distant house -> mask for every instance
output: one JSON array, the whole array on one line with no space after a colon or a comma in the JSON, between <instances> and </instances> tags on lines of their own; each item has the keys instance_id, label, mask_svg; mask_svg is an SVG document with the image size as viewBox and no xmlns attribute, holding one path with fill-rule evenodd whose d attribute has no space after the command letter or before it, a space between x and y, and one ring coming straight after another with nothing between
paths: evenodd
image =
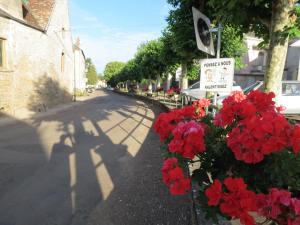
<instances>
[{"instance_id":1,"label":"distant house","mask_svg":"<svg viewBox=\"0 0 300 225\"><path fill-rule=\"evenodd\" d=\"M76 68L81 66L74 66L74 62L81 63L82 61L76 59L78 48L74 48L70 26L68 4L68 0L0 0L0 110L12 114L20 113L23 110L29 110L40 111L60 103L71 101L75 86Z\"/></svg>"},{"instance_id":2,"label":"distant house","mask_svg":"<svg viewBox=\"0 0 300 225\"><path fill-rule=\"evenodd\" d=\"M294 40L293 39L290 43L287 55L286 64L285 66L284 79L289 80L300 80L300 40L298 39Z\"/></svg>"},{"instance_id":3,"label":"distant house","mask_svg":"<svg viewBox=\"0 0 300 225\"><path fill-rule=\"evenodd\" d=\"M83 51L80 47L80 40L78 37L77 40L73 47L74 49L74 53L75 71L74 77L75 81L75 86L74 88L76 91L83 92L86 90L86 85L87 81L85 63L86 58Z\"/></svg>"},{"instance_id":4,"label":"distant house","mask_svg":"<svg viewBox=\"0 0 300 225\"><path fill-rule=\"evenodd\" d=\"M245 35L244 39L247 49L247 51L243 59L243 62L245 66L244 68L240 70L235 72L235 80L240 86L245 87L253 83L258 80L264 80L264 75L266 71L267 59L267 51L262 49L258 49L258 44L263 40L251 35ZM284 80L300 80L300 72L299 68L300 58L300 40L294 40L290 42L288 50L283 77Z\"/></svg>"}]
</instances>

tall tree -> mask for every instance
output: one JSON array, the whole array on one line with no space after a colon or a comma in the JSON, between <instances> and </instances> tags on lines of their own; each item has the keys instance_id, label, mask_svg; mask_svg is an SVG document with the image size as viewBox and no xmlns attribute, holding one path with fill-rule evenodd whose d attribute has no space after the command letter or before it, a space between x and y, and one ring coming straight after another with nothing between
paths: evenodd
<instances>
[{"instance_id":1,"label":"tall tree","mask_svg":"<svg viewBox=\"0 0 300 225\"><path fill-rule=\"evenodd\" d=\"M172 47L182 67L182 78L181 85L184 89L187 86L188 68L192 68L193 62L196 59L212 57L198 50L196 42L192 11L192 6L201 10L201 11L205 11L205 14L210 17L211 12L206 5L206 1L200 0L168 0L168 3L172 5L174 9L170 11L170 13L167 19L168 25L166 32L172 41ZM241 67L241 60L242 54L245 50L242 32L238 26L231 25L227 24L229 25L224 25L221 54L221 57L235 57L238 67Z\"/></svg>"},{"instance_id":2,"label":"tall tree","mask_svg":"<svg viewBox=\"0 0 300 225\"><path fill-rule=\"evenodd\" d=\"M109 63L105 66L104 74L104 78L108 83L112 85L115 81L116 76L121 72L125 65L125 63L123 62L114 61Z\"/></svg>"},{"instance_id":3,"label":"tall tree","mask_svg":"<svg viewBox=\"0 0 300 225\"><path fill-rule=\"evenodd\" d=\"M219 21L232 24L240 27L244 33L253 32L259 37L263 38L268 47L268 60L267 69L265 77L265 91L273 91L278 94L280 87L280 83L282 78L288 46L289 38L295 37L295 35L299 35L299 16L300 12L299 7L299 0L257 0L253 1L237 0L225 0L221 1L217 0L206 0L208 1L201 0L206 3L205 6L210 12L212 16Z\"/></svg>"},{"instance_id":4,"label":"tall tree","mask_svg":"<svg viewBox=\"0 0 300 225\"><path fill-rule=\"evenodd\" d=\"M93 64L91 59L89 58L87 58L85 62L85 64L87 71L87 75L86 73L87 79L87 84L91 85L95 85L99 79L95 65Z\"/></svg>"},{"instance_id":5,"label":"tall tree","mask_svg":"<svg viewBox=\"0 0 300 225\"><path fill-rule=\"evenodd\" d=\"M172 5L174 9L170 11L169 15L167 19L168 24L167 31L171 33L173 48L177 55L181 64L182 69L181 82L181 88L187 88L188 83L187 80L187 69L188 65L192 64L194 58L201 58L202 53L197 49L192 12L192 7L199 8L199 0L168 0L168 3Z\"/></svg>"},{"instance_id":6,"label":"tall tree","mask_svg":"<svg viewBox=\"0 0 300 225\"><path fill-rule=\"evenodd\" d=\"M164 44L162 40L160 39L156 39L158 40L153 40L143 44L139 47L136 56L135 55L136 60L139 65L139 70L143 77L149 79L149 85L151 85L151 80L154 79L160 80L160 77L162 74L166 69L166 63L163 61L162 54Z\"/></svg>"}]
</instances>

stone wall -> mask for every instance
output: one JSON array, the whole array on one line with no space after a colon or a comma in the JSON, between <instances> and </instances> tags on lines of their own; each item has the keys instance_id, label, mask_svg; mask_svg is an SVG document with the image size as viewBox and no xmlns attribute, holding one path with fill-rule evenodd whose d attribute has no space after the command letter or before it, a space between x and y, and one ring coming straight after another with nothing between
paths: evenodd
<instances>
[{"instance_id":1,"label":"stone wall","mask_svg":"<svg viewBox=\"0 0 300 225\"><path fill-rule=\"evenodd\" d=\"M47 30L45 33L23 25L15 21L0 17L0 38L6 39L6 52L7 64L4 68L0 68L0 109L11 114L17 113L17 111L28 110L41 111L58 104L72 100L73 88L74 66L73 43L70 28L68 14L68 0L59 0L55 5ZM62 54L64 54L64 65L62 71Z\"/></svg>"},{"instance_id":2,"label":"stone wall","mask_svg":"<svg viewBox=\"0 0 300 225\"><path fill-rule=\"evenodd\" d=\"M22 0L0 0L0 7L10 14L16 18L21 19L22 19Z\"/></svg>"},{"instance_id":3,"label":"stone wall","mask_svg":"<svg viewBox=\"0 0 300 225\"><path fill-rule=\"evenodd\" d=\"M75 45L75 79L76 83L75 85L77 90L81 92L85 91L86 87L86 82L85 65L85 58L82 51L78 48Z\"/></svg>"}]
</instances>

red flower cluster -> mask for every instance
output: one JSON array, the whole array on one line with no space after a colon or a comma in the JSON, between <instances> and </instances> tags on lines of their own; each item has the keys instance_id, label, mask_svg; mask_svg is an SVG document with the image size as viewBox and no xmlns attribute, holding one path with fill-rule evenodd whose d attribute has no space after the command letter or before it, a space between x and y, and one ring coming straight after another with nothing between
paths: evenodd
<instances>
[{"instance_id":1,"label":"red flower cluster","mask_svg":"<svg viewBox=\"0 0 300 225\"><path fill-rule=\"evenodd\" d=\"M206 112L206 109L211 103L209 99L207 99L204 98L193 102L194 112L196 120L197 119L202 117L205 116Z\"/></svg>"},{"instance_id":2,"label":"red flower cluster","mask_svg":"<svg viewBox=\"0 0 300 225\"><path fill-rule=\"evenodd\" d=\"M171 95L180 94L180 89L175 87L171 87L168 91L167 89L167 94L173 96Z\"/></svg>"},{"instance_id":3,"label":"red flower cluster","mask_svg":"<svg viewBox=\"0 0 300 225\"><path fill-rule=\"evenodd\" d=\"M291 137L291 145L295 154L297 154L300 150L300 125L296 125L293 127L293 131Z\"/></svg>"},{"instance_id":4,"label":"red flower cluster","mask_svg":"<svg viewBox=\"0 0 300 225\"><path fill-rule=\"evenodd\" d=\"M201 153L205 151L204 134L204 128L201 124L194 121L189 121L191 122L185 122L179 123L177 127L172 132L174 137L172 141L170 142L169 147L170 152L175 153L181 154L184 158L192 159L194 158L196 154Z\"/></svg>"},{"instance_id":5,"label":"red flower cluster","mask_svg":"<svg viewBox=\"0 0 300 225\"><path fill-rule=\"evenodd\" d=\"M210 187L205 190L205 194L208 198L208 205L211 206L217 206L219 203L222 197L222 183L218 180L216 179Z\"/></svg>"},{"instance_id":6,"label":"red flower cluster","mask_svg":"<svg viewBox=\"0 0 300 225\"><path fill-rule=\"evenodd\" d=\"M278 189L273 187L267 195L261 194L257 195L258 211L259 214L269 219L275 220L278 224L283 225L300 225L300 200L291 197L291 193L287 191Z\"/></svg>"},{"instance_id":7,"label":"red flower cluster","mask_svg":"<svg viewBox=\"0 0 300 225\"><path fill-rule=\"evenodd\" d=\"M156 133L158 133L160 137L160 140L163 141L167 140L170 136L172 132L175 128L177 124L178 118L176 114L171 112L169 113L161 113L156 120L153 126L154 129Z\"/></svg>"},{"instance_id":8,"label":"red flower cluster","mask_svg":"<svg viewBox=\"0 0 300 225\"><path fill-rule=\"evenodd\" d=\"M203 99L192 103L194 104L193 105L184 107L185 108L180 109L176 109L167 113L161 113L156 120L154 124L154 130L159 134L161 142L162 141L166 141L170 136L172 132L176 127L179 122L188 121L192 119L198 119L204 116L205 114L205 107L209 106L210 102L208 99Z\"/></svg>"},{"instance_id":9,"label":"red flower cluster","mask_svg":"<svg viewBox=\"0 0 300 225\"><path fill-rule=\"evenodd\" d=\"M240 122L229 134L227 140L228 147L232 150L234 154L236 159L243 161L247 163L257 163L263 160L265 155L269 155L269 154L283 150L287 146L289 145L290 140L290 131L291 127L285 117L281 114L273 112L265 112L260 115L255 115L251 117L245 119Z\"/></svg>"},{"instance_id":10,"label":"red flower cluster","mask_svg":"<svg viewBox=\"0 0 300 225\"><path fill-rule=\"evenodd\" d=\"M240 108L241 108L239 103L246 99L246 95L242 94L244 93L240 91L234 91L230 96L224 99L222 103L223 105L219 113L217 114L216 115L214 122L215 125L224 127L228 125L231 125L240 112L239 113Z\"/></svg>"},{"instance_id":11,"label":"red flower cluster","mask_svg":"<svg viewBox=\"0 0 300 225\"><path fill-rule=\"evenodd\" d=\"M272 99L276 96L273 92L267 93L262 92L257 90L251 92L246 96L241 92L233 92L233 94L225 99L224 99L222 108L216 116L214 123L216 125L224 127L228 125L232 125L234 121L239 121L251 116L265 112L278 112L278 108L276 108L275 103Z\"/></svg>"},{"instance_id":12,"label":"red flower cluster","mask_svg":"<svg viewBox=\"0 0 300 225\"><path fill-rule=\"evenodd\" d=\"M247 190L247 186L244 182L242 178L226 178L224 182L227 192L222 192L222 185L219 180L215 180L211 186L205 190L205 195L207 196L209 205L214 206L220 205L220 209L222 213L229 216L233 219L239 218L242 224L247 225L254 225L255 223L253 217L249 215L249 212L253 212L257 211L256 196L254 192Z\"/></svg>"},{"instance_id":13,"label":"red flower cluster","mask_svg":"<svg viewBox=\"0 0 300 225\"><path fill-rule=\"evenodd\" d=\"M179 167L177 158L170 158L166 160L165 161L162 168L163 182L168 186L172 195L181 195L186 194L189 189L190 191L191 183L190 185L191 181L190 178L186 178L181 167Z\"/></svg>"}]
</instances>

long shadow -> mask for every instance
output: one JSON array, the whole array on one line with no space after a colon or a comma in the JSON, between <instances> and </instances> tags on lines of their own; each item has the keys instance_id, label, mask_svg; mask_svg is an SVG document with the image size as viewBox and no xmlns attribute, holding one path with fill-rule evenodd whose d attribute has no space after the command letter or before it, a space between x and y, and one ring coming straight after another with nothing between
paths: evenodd
<instances>
[{"instance_id":1,"label":"long shadow","mask_svg":"<svg viewBox=\"0 0 300 225\"><path fill-rule=\"evenodd\" d=\"M37 112L47 111L47 109L66 102L71 102L72 100L72 95L64 88L63 88L59 82L53 79L46 74L45 74L33 83L33 87L35 87L35 89L33 93L32 91L30 98L29 96L28 108L29 110Z\"/></svg>"},{"instance_id":2,"label":"long shadow","mask_svg":"<svg viewBox=\"0 0 300 225\"><path fill-rule=\"evenodd\" d=\"M36 146L32 144L31 151L37 151L40 158L35 164L30 160L21 167L16 164L11 165L11 169L20 167L14 175L14 179L11 183L3 185L4 174L0 174L0 201L0 225L27 225L31 224L68 225L90 225L169 224L189 225L188 204L188 198L175 198L171 197L161 182L160 168L162 160L159 148L159 141L155 134L150 130L154 118L159 112L138 101L110 93L102 93L100 97L86 102L71 110L60 112L54 115L34 119L30 125L18 124L14 125L20 134L16 135L14 131L4 131L8 133L5 137L0 136L0 149L6 149L10 144L13 152L20 148L18 154L22 155L26 153L26 144L36 142ZM19 147L13 146L14 138L18 138ZM1 150L0 158L5 155ZM20 171L24 167L24 172ZM11 178L11 174L6 175Z\"/></svg>"}]
</instances>

